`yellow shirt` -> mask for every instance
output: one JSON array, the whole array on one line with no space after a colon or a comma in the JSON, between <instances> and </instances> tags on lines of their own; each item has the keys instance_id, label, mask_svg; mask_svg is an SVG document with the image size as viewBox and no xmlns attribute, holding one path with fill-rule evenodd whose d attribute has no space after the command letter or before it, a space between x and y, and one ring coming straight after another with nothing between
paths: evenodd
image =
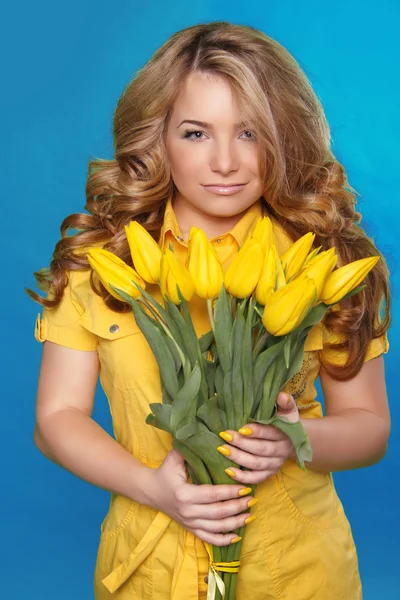
<instances>
[{"instance_id":1,"label":"yellow shirt","mask_svg":"<svg viewBox=\"0 0 400 600\"><path fill-rule=\"evenodd\" d=\"M332 475L300 470L294 461L288 460L278 473L257 486L258 504L251 510L259 518L247 528L243 544L236 600L339 600L361 600L361 589L356 552L349 524L334 487ZM157 468L171 448L171 435L144 423L151 403L161 401L159 374L155 359L131 312L122 314L111 311L90 288L89 271L69 273L69 281L61 303L54 309L44 309L42 319L39 313L34 336L41 342L48 340L74 349L98 352L100 363L100 382L109 401L116 441L146 465ZM206 598L207 586L204 580L208 570L208 557L201 541L165 514L121 496L112 493L109 510L102 524L95 574L95 600L196 600ZM311 330L307 338L302 369L285 387L294 397L303 416L322 418L321 404L316 398L315 382L320 368L319 353L332 338L324 326L318 325ZM255 203L231 231L211 240L226 269L240 246L252 231L262 211L261 204ZM163 248L172 242L175 252L184 259L187 251L172 206L168 203L159 242ZM205 301L195 298L189 304L197 335L210 329ZM292 241L276 221L272 218L275 241L280 255ZM387 336L371 341L366 361L388 350ZM330 351L330 359L343 363L344 354ZM160 301L158 286L148 286L148 291Z\"/></svg>"}]
</instances>

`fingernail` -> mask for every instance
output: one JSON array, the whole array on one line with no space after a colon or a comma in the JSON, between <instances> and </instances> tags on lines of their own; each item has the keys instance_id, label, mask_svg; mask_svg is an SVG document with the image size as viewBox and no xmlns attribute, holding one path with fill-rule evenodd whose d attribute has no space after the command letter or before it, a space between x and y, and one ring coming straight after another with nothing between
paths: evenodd
<instances>
[{"instance_id":1,"label":"fingernail","mask_svg":"<svg viewBox=\"0 0 400 600\"><path fill-rule=\"evenodd\" d=\"M233 435L227 432L220 432L219 435L224 441L228 442L232 442L233 440Z\"/></svg>"},{"instance_id":2,"label":"fingernail","mask_svg":"<svg viewBox=\"0 0 400 600\"><path fill-rule=\"evenodd\" d=\"M225 468L225 473L232 477L235 477L236 475L235 471L231 468L227 468L226 470Z\"/></svg>"},{"instance_id":3,"label":"fingernail","mask_svg":"<svg viewBox=\"0 0 400 600\"><path fill-rule=\"evenodd\" d=\"M253 432L252 429L251 429L247 427L243 427L238 430L241 435L249 436L252 435Z\"/></svg>"},{"instance_id":4,"label":"fingernail","mask_svg":"<svg viewBox=\"0 0 400 600\"><path fill-rule=\"evenodd\" d=\"M257 517L256 515L252 515L248 517L247 517L244 522L245 526L246 525L254 521Z\"/></svg>"},{"instance_id":5,"label":"fingernail","mask_svg":"<svg viewBox=\"0 0 400 600\"><path fill-rule=\"evenodd\" d=\"M238 536L234 538L233 538L230 543L232 543L230 544L236 543L242 540L242 537Z\"/></svg>"},{"instance_id":6,"label":"fingernail","mask_svg":"<svg viewBox=\"0 0 400 600\"><path fill-rule=\"evenodd\" d=\"M249 508L253 506L258 502L258 498L254 498L250 500L249 501L247 505L248 509Z\"/></svg>"},{"instance_id":7,"label":"fingernail","mask_svg":"<svg viewBox=\"0 0 400 600\"><path fill-rule=\"evenodd\" d=\"M242 497L246 495L247 495L252 492L252 488L248 487L247 487L240 489L238 493L239 496Z\"/></svg>"},{"instance_id":8,"label":"fingernail","mask_svg":"<svg viewBox=\"0 0 400 600\"><path fill-rule=\"evenodd\" d=\"M222 455L226 456L230 456L231 452L230 449L223 446L218 446L217 449Z\"/></svg>"}]
</instances>

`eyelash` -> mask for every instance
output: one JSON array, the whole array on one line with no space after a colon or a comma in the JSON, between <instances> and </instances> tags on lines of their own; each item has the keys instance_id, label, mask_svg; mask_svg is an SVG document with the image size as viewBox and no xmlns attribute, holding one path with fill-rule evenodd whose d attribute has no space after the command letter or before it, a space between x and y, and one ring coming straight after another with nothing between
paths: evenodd
<instances>
[{"instance_id":1,"label":"eyelash","mask_svg":"<svg viewBox=\"0 0 400 600\"><path fill-rule=\"evenodd\" d=\"M197 133L204 133L203 131L199 130L185 130L185 132L183 138L191 140L189 141L200 142L204 140L197 138L195 138L191 137L192 134ZM245 132L250 133L253 135L253 139L247 138L246 142L247 141L255 141L255 138L252 132L251 131L247 131Z\"/></svg>"}]
</instances>

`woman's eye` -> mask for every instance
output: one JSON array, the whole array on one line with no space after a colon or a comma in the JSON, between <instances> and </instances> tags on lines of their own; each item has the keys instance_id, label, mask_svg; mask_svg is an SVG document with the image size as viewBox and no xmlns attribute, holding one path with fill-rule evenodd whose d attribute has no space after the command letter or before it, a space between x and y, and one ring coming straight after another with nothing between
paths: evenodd
<instances>
[{"instance_id":1,"label":"woman's eye","mask_svg":"<svg viewBox=\"0 0 400 600\"><path fill-rule=\"evenodd\" d=\"M199 137L203 135L205 133L199 130L186 130L183 137L186 139L189 139L193 141L201 141L203 137ZM246 139L250 141L255 141L255 137L252 131L245 131L242 133L246 134L245 140ZM201 135L196 135L199 134Z\"/></svg>"}]
</instances>

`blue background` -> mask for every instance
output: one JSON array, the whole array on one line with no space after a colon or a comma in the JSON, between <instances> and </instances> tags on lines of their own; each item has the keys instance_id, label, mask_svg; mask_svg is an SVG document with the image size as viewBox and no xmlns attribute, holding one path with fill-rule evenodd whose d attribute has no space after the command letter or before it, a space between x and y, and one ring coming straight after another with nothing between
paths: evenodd
<instances>
[{"instance_id":1,"label":"blue background","mask_svg":"<svg viewBox=\"0 0 400 600\"><path fill-rule=\"evenodd\" d=\"M363 225L387 257L392 275L393 313L397 313L398 277L395 247L398 210L397 193L399 121L398 117L399 77L398 7L396 1L336 0L335 4L296 0L254 1L141 3L124 0L115 3L96 1L56 3L44 0L29 4L26 0L3 12L5 28L0 41L2 61L2 154L0 158L2 201L2 330L3 408L0 426L2 477L1 512L3 533L0 554L2 577L0 596L8 600L87 600L93 597L92 582L100 525L108 507L108 493L84 482L46 460L33 445L34 409L41 347L33 338L34 322L39 309L22 290L35 285L33 271L48 264L64 216L83 210L88 158L112 156L111 118L119 95L135 73L173 32L196 23L219 20L255 26L285 45L305 69L323 103L331 127L335 153L347 170L351 184L361 193L358 209L364 214ZM370 468L334 474L336 486L350 520L357 545L365 600L400 598L398 578L398 495L399 407L396 400L396 369L399 349L397 340L398 326L396 319L389 333L391 348L385 359L392 423L389 452L381 463ZM99 388L93 416L110 431L110 420L104 395Z\"/></svg>"}]
</instances>

